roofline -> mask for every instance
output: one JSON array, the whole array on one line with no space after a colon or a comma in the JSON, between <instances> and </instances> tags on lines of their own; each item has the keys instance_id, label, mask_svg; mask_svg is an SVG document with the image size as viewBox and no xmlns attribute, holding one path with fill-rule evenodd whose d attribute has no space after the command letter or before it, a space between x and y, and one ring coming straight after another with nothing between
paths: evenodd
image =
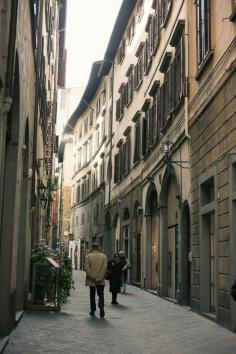
<instances>
[{"instance_id":1,"label":"roofline","mask_svg":"<svg viewBox=\"0 0 236 354\"><path fill-rule=\"evenodd\" d=\"M130 19L130 16L137 2L137 0L123 0L122 4L121 6L112 31L104 57L101 67L98 74L100 76L104 76L108 74L116 55L119 46L122 38L126 29L128 23Z\"/></svg>"},{"instance_id":2,"label":"roofline","mask_svg":"<svg viewBox=\"0 0 236 354\"><path fill-rule=\"evenodd\" d=\"M98 74L102 61L97 61L92 64L92 66L89 78L82 97L77 107L67 122L64 129L64 134L67 134L72 132L77 122L81 116L86 110L94 97L101 82L102 78L101 76L98 76Z\"/></svg>"}]
</instances>

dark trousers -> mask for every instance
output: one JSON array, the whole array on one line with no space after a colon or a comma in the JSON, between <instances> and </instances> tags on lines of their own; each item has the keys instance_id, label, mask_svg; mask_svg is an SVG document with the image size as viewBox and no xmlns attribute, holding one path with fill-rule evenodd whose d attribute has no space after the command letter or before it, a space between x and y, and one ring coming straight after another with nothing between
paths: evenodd
<instances>
[{"instance_id":1,"label":"dark trousers","mask_svg":"<svg viewBox=\"0 0 236 354\"><path fill-rule=\"evenodd\" d=\"M114 291L112 293L112 302L116 302L117 300L117 293L118 292Z\"/></svg>"},{"instance_id":2,"label":"dark trousers","mask_svg":"<svg viewBox=\"0 0 236 354\"><path fill-rule=\"evenodd\" d=\"M99 309L104 308L104 285L97 285L95 286L91 286L90 289L90 305L91 311L96 311L96 304L95 297L96 291L97 289L97 294L99 298L98 305Z\"/></svg>"}]
</instances>

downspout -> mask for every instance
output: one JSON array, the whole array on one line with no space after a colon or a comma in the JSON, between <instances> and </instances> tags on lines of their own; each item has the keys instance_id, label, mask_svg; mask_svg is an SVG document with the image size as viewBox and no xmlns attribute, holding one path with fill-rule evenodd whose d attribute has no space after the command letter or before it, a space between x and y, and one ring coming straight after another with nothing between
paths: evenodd
<instances>
[{"instance_id":1,"label":"downspout","mask_svg":"<svg viewBox=\"0 0 236 354\"><path fill-rule=\"evenodd\" d=\"M188 1L186 0L185 3L185 12L186 16L185 31L185 83L186 91L184 104L185 112L185 137L187 137L190 141L191 137L189 134L189 129L188 125L189 121L189 113L188 109L189 105L189 92L188 88L189 82L188 84L189 74L189 27L188 8Z\"/></svg>"},{"instance_id":2,"label":"downspout","mask_svg":"<svg viewBox=\"0 0 236 354\"><path fill-rule=\"evenodd\" d=\"M111 191L112 173L112 146L113 128L113 114L114 96L114 59L112 62L112 89L111 108L111 120L110 125L111 123L110 130L111 134L110 141L110 147L109 156L110 168L109 175L110 173L109 184L109 189L108 202L109 218L109 230L108 234L109 240L109 246L110 244L110 240L112 235L110 235L111 231L111 224L110 226L111 220Z\"/></svg>"}]
</instances>

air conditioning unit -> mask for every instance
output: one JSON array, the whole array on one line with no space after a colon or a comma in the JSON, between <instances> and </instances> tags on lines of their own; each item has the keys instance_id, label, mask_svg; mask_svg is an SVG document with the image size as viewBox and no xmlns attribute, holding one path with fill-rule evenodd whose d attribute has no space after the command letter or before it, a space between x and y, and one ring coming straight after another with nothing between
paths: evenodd
<instances>
[{"instance_id":1,"label":"air conditioning unit","mask_svg":"<svg viewBox=\"0 0 236 354\"><path fill-rule=\"evenodd\" d=\"M137 215L142 215L143 213L143 208L142 207L138 207L137 210Z\"/></svg>"}]
</instances>

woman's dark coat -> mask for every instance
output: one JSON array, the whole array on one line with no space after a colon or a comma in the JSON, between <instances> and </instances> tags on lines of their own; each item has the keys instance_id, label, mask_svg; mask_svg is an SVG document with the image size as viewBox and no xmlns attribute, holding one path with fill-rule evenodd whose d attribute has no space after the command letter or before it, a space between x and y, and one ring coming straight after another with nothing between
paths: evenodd
<instances>
[{"instance_id":1,"label":"woman's dark coat","mask_svg":"<svg viewBox=\"0 0 236 354\"><path fill-rule=\"evenodd\" d=\"M119 263L117 263L112 260L111 259L108 263L108 267L107 267L110 273L109 279L110 287L110 292L120 292L121 282L122 265L119 261Z\"/></svg>"}]
</instances>

